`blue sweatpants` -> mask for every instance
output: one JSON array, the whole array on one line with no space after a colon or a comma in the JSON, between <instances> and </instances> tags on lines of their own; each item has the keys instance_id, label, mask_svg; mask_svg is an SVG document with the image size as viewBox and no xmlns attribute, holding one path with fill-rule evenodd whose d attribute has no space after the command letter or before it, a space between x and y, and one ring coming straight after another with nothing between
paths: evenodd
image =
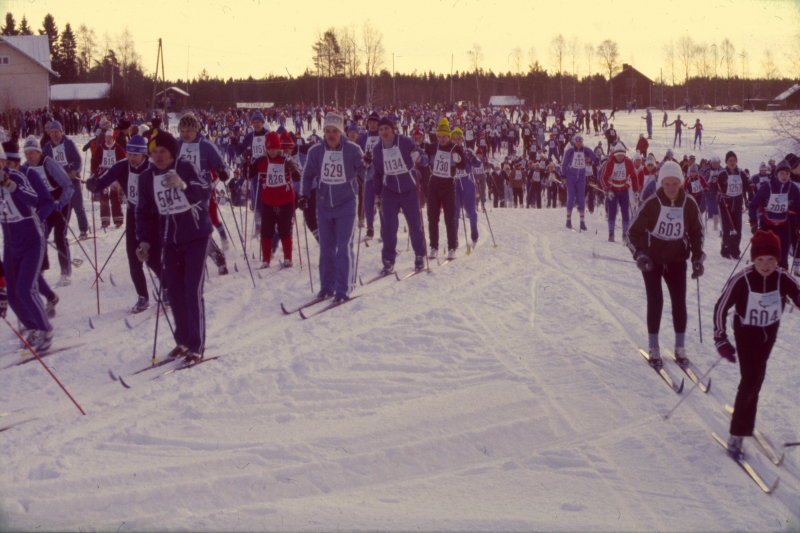
<instances>
[{"instance_id":1,"label":"blue sweatpants","mask_svg":"<svg viewBox=\"0 0 800 533\"><path fill-rule=\"evenodd\" d=\"M25 244L18 240L14 247L10 246L8 231L4 231L4 248L3 265L6 277L7 286L8 304L17 316L24 327L29 330L41 330L48 331L52 328L46 314L45 307L39 294L38 281L41 265L44 258L46 243L41 226L36 234L32 233L26 235ZM23 221L12 226L11 231L18 231L17 225L33 223L31 221Z\"/></svg>"},{"instance_id":2,"label":"blue sweatpants","mask_svg":"<svg viewBox=\"0 0 800 533\"><path fill-rule=\"evenodd\" d=\"M456 236L458 234L462 205L470 222L471 234L471 239L476 242L479 236L478 227L478 217L476 209L476 190L474 182L468 178L457 178L455 181L455 223Z\"/></svg>"},{"instance_id":3,"label":"blue sweatpants","mask_svg":"<svg viewBox=\"0 0 800 533\"><path fill-rule=\"evenodd\" d=\"M606 198L606 208L608 215L608 221L609 233L614 233L618 205L621 212L622 220L622 231L623 235L627 235L630 221L630 210L629 193L627 189L623 191L614 191L614 198L610 199Z\"/></svg>"},{"instance_id":4,"label":"blue sweatpants","mask_svg":"<svg viewBox=\"0 0 800 533\"><path fill-rule=\"evenodd\" d=\"M367 227L374 227L375 209L375 191L373 179L367 179L364 186L364 207Z\"/></svg>"},{"instance_id":5,"label":"blue sweatpants","mask_svg":"<svg viewBox=\"0 0 800 533\"><path fill-rule=\"evenodd\" d=\"M707 211L709 217L713 217L715 215L719 215L718 196L718 192L712 192L708 191L703 193L705 197L706 201L706 205Z\"/></svg>"},{"instance_id":6,"label":"blue sweatpants","mask_svg":"<svg viewBox=\"0 0 800 533\"><path fill-rule=\"evenodd\" d=\"M397 235L399 227L399 210L402 209L407 225L412 246L416 256L424 256L426 252L420 216L420 208L417 188L401 193L396 192L384 186L381 195L383 208L382 227L381 233L383 237L382 259L383 263L395 264L397 241Z\"/></svg>"},{"instance_id":7,"label":"blue sweatpants","mask_svg":"<svg viewBox=\"0 0 800 533\"><path fill-rule=\"evenodd\" d=\"M582 214L585 210L586 177L580 178L571 176L567 176L566 184L567 194L567 212L571 213L577 200L578 211Z\"/></svg>"},{"instance_id":8,"label":"blue sweatpants","mask_svg":"<svg viewBox=\"0 0 800 533\"><path fill-rule=\"evenodd\" d=\"M203 293L205 276L205 263L210 235L181 245L169 244L164 246L162 273L163 282L168 295L175 323L174 339L177 344L186 346L191 352L203 354L205 342L205 318Z\"/></svg>"},{"instance_id":9,"label":"blue sweatpants","mask_svg":"<svg viewBox=\"0 0 800 533\"><path fill-rule=\"evenodd\" d=\"M319 264L321 289L321 293L333 293L340 298L349 295L353 287L355 276L355 258L354 247L357 210L357 198L335 207L330 207L317 204L317 211L320 251L320 260Z\"/></svg>"}]
</instances>

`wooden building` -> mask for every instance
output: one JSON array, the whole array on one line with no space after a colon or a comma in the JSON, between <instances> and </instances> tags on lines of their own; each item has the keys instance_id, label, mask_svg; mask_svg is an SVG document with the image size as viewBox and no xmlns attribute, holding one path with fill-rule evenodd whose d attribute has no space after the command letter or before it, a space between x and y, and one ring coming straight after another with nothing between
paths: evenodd
<instances>
[{"instance_id":1,"label":"wooden building","mask_svg":"<svg viewBox=\"0 0 800 533\"><path fill-rule=\"evenodd\" d=\"M52 70L48 37L44 35L34 36L0 36L0 109L11 109L32 110L49 107L50 97L50 80L58 77L58 73Z\"/></svg>"},{"instance_id":2,"label":"wooden building","mask_svg":"<svg viewBox=\"0 0 800 533\"><path fill-rule=\"evenodd\" d=\"M633 67L627 64L623 64L622 70L617 74L611 78L610 82L613 86L614 106L619 109L624 110L627 102L635 101L639 109L649 107L653 105L652 92L653 81Z\"/></svg>"}]
</instances>

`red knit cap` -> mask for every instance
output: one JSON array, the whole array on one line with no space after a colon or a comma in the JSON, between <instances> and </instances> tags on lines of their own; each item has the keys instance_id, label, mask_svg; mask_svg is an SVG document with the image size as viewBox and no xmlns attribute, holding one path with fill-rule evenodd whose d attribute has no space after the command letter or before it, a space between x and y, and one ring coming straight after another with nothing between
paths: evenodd
<instances>
[{"instance_id":1,"label":"red knit cap","mask_svg":"<svg viewBox=\"0 0 800 533\"><path fill-rule=\"evenodd\" d=\"M780 239L774 233L760 230L755 233L751 240L751 260L755 260L757 257L766 256L771 256L780 262L781 256L781 246Z\"/></svg>"},{"instance_id":2,"label":"red knit cap","mask_svg":"<svg viewBox=\"0 0 800 533\"><path fill-rule=\"evenodd\" d=\"M271 149L280 150L282 149L281 144L281 139L279 134L275 132L269 132L266 136L265 142L267 150Z\"/></svg>"}]
</instances>

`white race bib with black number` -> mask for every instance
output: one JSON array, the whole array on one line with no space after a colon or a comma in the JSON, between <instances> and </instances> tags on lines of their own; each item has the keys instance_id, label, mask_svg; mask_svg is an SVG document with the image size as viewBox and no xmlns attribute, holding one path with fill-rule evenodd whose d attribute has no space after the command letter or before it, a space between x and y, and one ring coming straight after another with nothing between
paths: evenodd
<instances>
[{"instance_id":1,"label":"white race bib with black number","mask_svg":"<svg viewBox=\"0 0 800 533\"><path fill-rule=\"evenodd\" d=\"M126 192L127 201L133 205L138 205L139 174L134 173L129 171L127 187Z\"/></svg>"},{"instance_id":2,"label":"white race bib with black number","mask_svg":"<svg viewBox=\"0 0 800 533\"><path fill-rule=\"evenodd\" d=\"M116 150L114 149L108 150L104 148L102 162L101 166L107 169L112 167L117 161L116 156Z\"/></svg>"},{"instance_id":3,"label":"white race bib with black number","mask_svg":"<svg viewBox=\"0 0 800 533\"><path fill-rule=\"evenodd\" d=\"M746 325L763 327L771 325L779 321L782 315L782 309L780 293L777 291L766 293L755 293L751 291L748 296L748 302L745 316L743 322Z\"/></svg>"},{"instance_id":4,"label":"white race bib with black number","mask_svg":"<svg viewBox=\"0 0 800 533\"><path fill-rule=\"evenodd\" d=\"M698 194L702 192L702 184L699 179L691 181L690 180L691 189L691 193L694 194Z\"/></svg>"},{"instance_id":5,"label":"white race bib with black number","mask_svg":"<svg viewBox=\"0 0 800 533\"><path fill-rule=\"evenodd\" d=\"M652 235L660 239L668 241L674 241L682 239L684 235L684 220L682 207L668 207L661 204L660 214Z\"/></svg>"},{"instance_id":6,"label":"white race bib with black number","mask_svg":"<svg viewBox=\"0 0 800 533\"><path fill-rule=\"evenodd\" d=\"M738 174L728 176L727 189L726 196L733 197L741 195L743 190L743 184L741 176Z\"/></svg>"},{"instance_id":7,"label":"white race bib with black number","mask_svg":"<svg viewBox=\"0 0 800 533\"><path fill-rule=\"evenodd\" d=\"M53 158L56 162L62 166L67 166L68 164L65 147L63 143L53 148Z\"/></svg>"},{"instance_id":8,"label":"white race bib with black number","mask_svg":"<svg viewBox=\"0 0 800 533\"><path fill-rule=\"evenodd\" d=\"M201 171L200 156L200 143L183 143L180 151L179 158L191 164L199 176Z\"/></svg>"},{"instance_id":9,"label":"white race bib with black number","mask_svg":"<svg viewBox=\"0 0 800 533\"><path fill-rule=\"evenodd\" d=\"M789 204L788 193L778 194L773 192L770 196L769 201L766 208L766 211L779 214L783 214L787 213Z\"/></svg>"},{"instance_id":10,"label":"white race bib with black number","mask_svg":"<svg viewBox=\"0 0 800 533\"><path fill-rule=\"evenodd\" d=\"M251 146L252 156L254 160L258 158L262 157L266 155L266 145L265 143L266 135L254 135Z\"/></svg>"},{"instance_id":11,"label":"white race bib with black number","mask_svg":"<svg viewBox=\"0 0 800 533\"><path fill-rule=\"evenodd\" d=\"M450 172L451 156L450 152L439 150L438 149L433 161L433 167L432 174L437 177L448 178L452 177Z\"/></svg>"},{"instance_id":12,"label":"white race bib with black number","mask_svg":"<svg viewBox=\"0 0 800 533\"><path fill-rule=\"evenodd\" d=\"M339 151L330 151L326 150L323 157L321 177L321 182L330 185L344 184L347 180L345 173L344 167L343 152Z\"/></svg>"},{"instance_id":13,"label":"white race bib with black number","mask_svg":"<svg viewBox=\"0 0 800 533\"><path fill-rule=\"evenodd\" d=\"M281 164L274 164L270 163L267 168L267 172L261 174L262 180L262 184L267 187L274 188L282 187L286 185L286 179L285 166Z\"/></svg>"},{"instance_id":14,"label":"white race bib with black number","mask_svg":"<svg viewBox=\"0 0 800 533\"><path fill-rule=\"evenodd\" d=\"M620 187L624 187L627 183L627 176L626 167L624 163L614 163L614 168L611 175L611 181L613 186Z\"/></svg>"},{"instance_id":15,"label":"white race bib with black number","mask_svg":"<svg viewBox=\"0 0 800 533\"><path fill-rule=\"evenodd\" d=\"M3 218L3 222L14 223L22 221L24 218L19 211L7 189L3 187L4 188L0 188L0 207L2 208Z\"/></svg>"},{"instance_id":16,"label":"white race bib with black number","mask_svg":"<svg viewBox=\"0 0 800 533\"><path fill-rule=\"evenodd\" d=\"M586 163L585 154L581 151L576 151L573 153L572 168L577 169L585 169Z\"/></svg>"},{"instance_id":17,"label":"white race bib with black number","mask_svg":"<svg viewBox=\"0 0 800 533\"><path fill-rule=\"evenodd\" d=\"M382 149L384 162L384 173L387 175L399 175L407 172L407 168L403 159L402 155L398 146L386 149L387 148Z\"/></svg>"},{"instance_id":18,"label":"white race bib with black number","mask_svg":"<svg viewBox=\"0 0 800 533\"><path fill-rule=\"evenodd\" d=\"M153 186L155 198L158 210L161 215L171 215L188 211L192 208L185 195L179 189L169 188L165 187L165 175L160 176L154 176Z\"/></svg>"},{"instance_id":19,"label":"white race bib with black number","mask_svg":"<svg viewBox=\"0 0 800 533\"><path fill-rule=\"evenodd\" d=\"M47 177L45 170L43 166L39 166L37 167L29 167L33 170L40 176L44 184L48 191L53 192L57 187L53 187Z\"/></svg>"}]
</instances>

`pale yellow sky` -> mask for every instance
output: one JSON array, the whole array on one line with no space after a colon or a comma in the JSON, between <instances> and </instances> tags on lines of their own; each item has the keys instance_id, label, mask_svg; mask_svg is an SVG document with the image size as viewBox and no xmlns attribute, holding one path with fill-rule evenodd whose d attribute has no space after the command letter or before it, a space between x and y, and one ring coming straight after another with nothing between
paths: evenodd
<instances>
[{"instance_id":1,"label":"pale yellow sky","mask_svg":"<svg viewBox=\"0 0 800 533\"><path fill-rule=\"evenodd\" d=\"M798 0L557 0L543 1L461 0L350 1L336 0L129 0L0 0L0 13L13 12L18 23L24 14L35 29L40 28L45 14L53 14L60 31L68 21L75 30L82 22L94 28L100 38L105 31L113 36L126 26L136 35L136 47L147 71L153 72L159 36L164 41L166 74L168 79L186 78L188 60L189 77L194 79L204 66L212 76L259 78L269 73L299 75L311 64L311 46L318 32L331 26L360 25L368 19L383 32L389 72L394 51L397 72L428 71L449 72L452 53L456 71L468 69L467 52L475 41L483 47L484 68L505 72L512 69L508 56L517 45L526 53L534 46L538 61L552 72L548 47L553 36L559 33L595 45L607 38L618 42L622 61L631 63L654 79L663 65L663 44L688 33L697 41L713 43L729 37L738 51L747 50L751 75L761 75L764 49L772 49L783 74L793 75L784 55L785 39L798 29ZM585 56L581 54L577 71L584 76L588 68Z\"/></svg>"}]
</instances>

